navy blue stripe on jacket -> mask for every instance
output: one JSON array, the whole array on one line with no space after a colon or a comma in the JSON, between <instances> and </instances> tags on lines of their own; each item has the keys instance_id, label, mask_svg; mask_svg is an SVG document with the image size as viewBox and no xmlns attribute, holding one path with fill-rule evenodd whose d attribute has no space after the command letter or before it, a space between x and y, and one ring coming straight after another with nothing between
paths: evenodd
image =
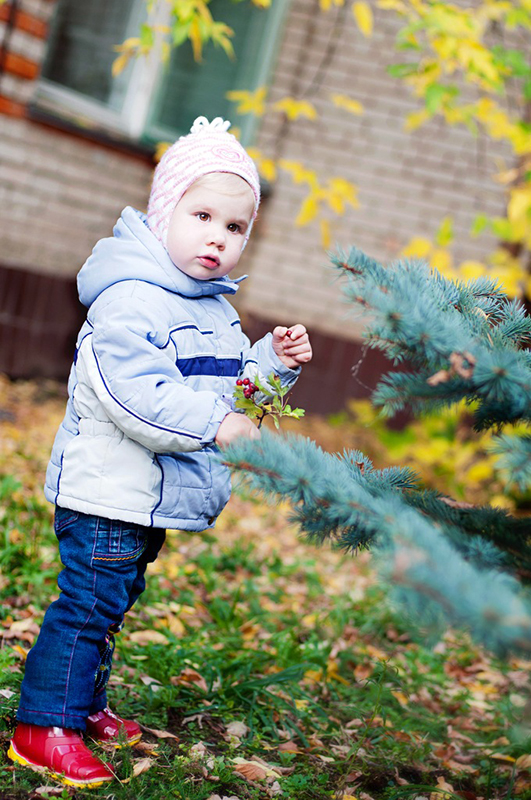
<instances>
[{"instance_id":1,"label":"navy blue stripe on jacket","mask_svg":"<svg viewBox=\"0 0 531 800\"><path fill-rule=\"evenodd\" d=\"M235 377L239 374L241 367L241 360L236 358L228 358L218 359L213 356L197 356L189 358L178 358L176 364L182 375L186 377L190 376L205 375L228 377Z\"/></svg>"}]
</instances>

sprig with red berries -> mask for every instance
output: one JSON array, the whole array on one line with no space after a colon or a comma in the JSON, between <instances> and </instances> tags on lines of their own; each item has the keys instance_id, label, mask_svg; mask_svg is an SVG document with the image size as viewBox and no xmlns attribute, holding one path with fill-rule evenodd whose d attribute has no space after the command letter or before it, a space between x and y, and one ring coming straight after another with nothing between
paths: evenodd
<instances>
[{"instance_id":1,"label":"sprig with red berries","mask_svg":"<svg viewBox=\"0 0 531 800\"><path fill-rule=\"evenodd\" d=\"M287 399L289 388L283 386L278 375L272 373L268 376L266 385L260 382L258 375L252 381L248 378L238 379L233 396L235 401L235 408L240 409L250 418L257 420L259 429L266 416L270 416L276 428L280 426L279 420L283 417L300 418L306 413L303 408L293 408L288 404ZM256 397L259 392L260 398Z\"/></svg>"}]
</instances>

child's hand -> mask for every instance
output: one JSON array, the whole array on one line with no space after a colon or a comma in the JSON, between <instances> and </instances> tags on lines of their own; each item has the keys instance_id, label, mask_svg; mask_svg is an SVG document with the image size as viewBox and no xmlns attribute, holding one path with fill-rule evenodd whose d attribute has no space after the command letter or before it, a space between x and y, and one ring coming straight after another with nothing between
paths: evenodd
<instances>
[{"instance_id":1,"label":"child's hand","mask_svg":"<svg viewBox=\"0 0 531 800\"><path fill-rule=\"evenodd\" d=\"M224 418L219 427L215 439L215 443L221 448L226 447L239 437L243 437L251 439L259 439L261 435L257 427L248 417L243 414L231 412Z\"/></svg>"},{"instance_id":2,"label":"child's hand","mask_svg":"<svg viewBox=\"0 0 531 800\"><path fill-rule=\"evenodd\" d=\"M272 347L275 353L286 366L293 369L309 362L312 357L312 350L308 334L305 327L299 323L288 328L281 326L277 326L273 331Z\"/></svg>"}]
</instances>

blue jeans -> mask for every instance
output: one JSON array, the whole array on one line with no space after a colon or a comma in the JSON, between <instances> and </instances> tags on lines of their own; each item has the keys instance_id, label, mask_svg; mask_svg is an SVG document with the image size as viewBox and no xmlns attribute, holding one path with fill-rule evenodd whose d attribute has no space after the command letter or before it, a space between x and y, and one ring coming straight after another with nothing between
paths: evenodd
<instances>
[{"instance_id":1,"label":"blue jeans","mask_svg":"<svg viewBox=\"0 0 531 800\"><path fill-rule=\"evenodd\" d=\"M17 720L43 726L54 726L85 730L87 717L105 708L107 702L105 688L110 672L114 647L114 634L121 628L124 616L145 588L144 574L148 563L154 561L165 539L165 531L81 513L56 507L55 531L58 538L61 560L64 566L58 578L61 595L47 610L37 642L28 654Z\"/></svg>"}]
</instances>

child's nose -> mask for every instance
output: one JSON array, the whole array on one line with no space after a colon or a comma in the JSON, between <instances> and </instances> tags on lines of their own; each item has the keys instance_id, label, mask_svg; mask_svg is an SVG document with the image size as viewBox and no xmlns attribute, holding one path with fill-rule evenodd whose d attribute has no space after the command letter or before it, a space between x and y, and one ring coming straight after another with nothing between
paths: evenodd
<instances>
[{"instance_id":1,"label":"child's nose","mask_svg":"<svg viewBox=\"0 0 531 800\"><path fill-rule=\"evenodd\" d=\"M209 231L208 240L207 244L211 244L221 249L223 249L225 245L225 231L220 227L215 226Z\"/></svg>"}]
</instances>

